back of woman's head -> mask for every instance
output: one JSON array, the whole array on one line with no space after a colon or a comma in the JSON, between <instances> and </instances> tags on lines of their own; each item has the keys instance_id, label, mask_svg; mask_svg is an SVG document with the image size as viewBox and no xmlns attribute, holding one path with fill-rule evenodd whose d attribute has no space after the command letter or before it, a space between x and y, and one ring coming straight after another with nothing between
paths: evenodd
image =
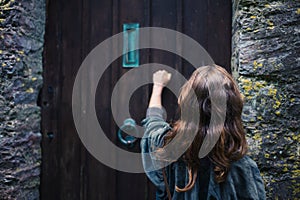
<instances>
[{"instance_id":1,"label":"back of woman's head","mask_svg":"<svg viewBox=\"0 0 300 200\"><path fill-rule=\"evenodd\" d=\"M190 181L184 189L176 188L177 191L186 191L192 188L195 182L200 161L203 156L203 152L210 159L214 166L215 178L216 182L222 182L226 179L231 163L239 159L245 155L247 150L247 146L244 129L242 125L241 116L243 105L243 101L241 95L235 82L231 76L226 70L219 66L214 65L201 67L194 71L191 77L182 88L179 97L178 102L181 114L186 113L175 123L173 131L165 138L167 142L173 139L178 133L189 134L193 131L197 133L192 143L183 156L188 166Z\"/></svg>"}]
</instances>

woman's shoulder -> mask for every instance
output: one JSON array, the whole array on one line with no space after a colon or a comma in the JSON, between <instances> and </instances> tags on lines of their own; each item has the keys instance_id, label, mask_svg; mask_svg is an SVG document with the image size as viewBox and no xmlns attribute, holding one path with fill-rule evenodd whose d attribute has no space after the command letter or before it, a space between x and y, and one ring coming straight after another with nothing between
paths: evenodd
<instances>
[{"instance_id":1,"label":"woman's shoulder","mask_svg":"<svg viewBox=\"0 0 300 200\"><path fill-rule=\"evenodd\" d=\"M231 165L233 168L239 168L243 169L248 168L258 168L257 163L248 155L244 155L243 157L238 160L233 162Z\"/></svg>"},{"instance_id":2,"label":"woman's shoulder","mask_svg":"<svg viewBox=\"0 0 300 200\"><path fill-rule=\"evenodd\" d=\"M233 162L230 167L230 171L229 173L233 176L240 176L252 178L254 176L260 176L260 174L257 163L248 155L244 155L243 157L238 160Z\"/></svg>"}]
</instances>

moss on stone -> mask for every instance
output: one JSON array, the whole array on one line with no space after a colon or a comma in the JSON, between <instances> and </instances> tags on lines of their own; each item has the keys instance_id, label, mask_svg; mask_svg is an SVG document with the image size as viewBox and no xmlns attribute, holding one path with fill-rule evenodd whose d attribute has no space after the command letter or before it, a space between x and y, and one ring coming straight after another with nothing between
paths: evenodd
<instances>
[{"instance_id":1,"label":"moss on stone","mask_svg":"<svg viewBox=\"0 0 300 200\"><path fill-rule=\"evenodd\" d=\"M298 11L300 2L291 0L281 1L276 1L242 0L240 1L234 1L232 69L234 77L236 78L245 101L243 113L243 119L246 129L249 146L249 153L258 164L266 184L267 194L268 199L293 199L300 196L299 191L300 176L299 172L300 168L299 142L300 124L299 118L300 102L300 91L298 74L300 69L298 55L299 49L297 45L299 42L299 28L300 23Z\"/></svg>"},{"instance_id":2,"label":"moss on stone","mask_svg":"<svg viewBox=\"0 0 300 200\"><path fill-rule=\"evenodd\" d=\"M45 1L35 0L20 1L8 0L0 0L0 48L0 58L1 62L0 69L0 136L1 140L0 153L0 172L1 176L0 183L0 199L39 199L39 192L41 155L40 138L41 140L40 125L41 118L40 109L37 105L37 97L42 84L42 60L43 40L45 21ZM27 23L32 23L36 26L31 26ZM35 80L31 81L34 76Z\"/></svg>"}]
</instances>

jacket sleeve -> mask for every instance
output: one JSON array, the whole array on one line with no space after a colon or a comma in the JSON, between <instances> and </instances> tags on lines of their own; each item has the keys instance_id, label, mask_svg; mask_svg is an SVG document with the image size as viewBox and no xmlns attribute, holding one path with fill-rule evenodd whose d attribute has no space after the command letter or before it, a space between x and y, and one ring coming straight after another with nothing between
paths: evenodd
<instances>
[{"instance_id":1,"label":"jacket sleeve","mask_svg":"<svg viewBox=\"0 0 300 200\"><path fill-rule=\"evenodd\" d=\"M162 169L164 163L159 160L159 159L155 157L155 153L154 152L164 145L164 137L167 132L171 129L170 125L164 120L166 115L164 109L156 107L148 108L146 118L142 122L145 129L144 135L141 140L142 160L144 169L146 174L151 181L157 188L156 195L158 199L164 199L166 196L166 191L162 172L161 167Z\"/></svg>"}]
</instances>

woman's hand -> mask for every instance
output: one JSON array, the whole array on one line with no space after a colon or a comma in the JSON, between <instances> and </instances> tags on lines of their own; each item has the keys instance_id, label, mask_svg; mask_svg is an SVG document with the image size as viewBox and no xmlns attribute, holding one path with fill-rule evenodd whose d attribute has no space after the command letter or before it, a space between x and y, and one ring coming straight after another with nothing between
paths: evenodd
<instances>
[{"instance_id":1,"label":"woman's hand","mask_svg":"<svg viewBox=\"0 0 300 200\"><path fill-rule=\"evenodd\" d=\"M166 86L171 79L171 73L169 73L165 70L158 70L160 71L156 71L153 75L153 81L154 85L158 85L163 87Z\"/></svg>"},{"instance_id":2,"label":"woman's hand","mask_svg":"<svg viewBox=\"0 0 300 200\"><path fill-rule=\"evenodd\" d=\"M149 105L149 107L162 107L161 102L161 96L163 88L167 85L171 78L171 74L164 70L159 70L153 74L153 83L154 83L150 100Z\"/></svg>"}]
</instances>

